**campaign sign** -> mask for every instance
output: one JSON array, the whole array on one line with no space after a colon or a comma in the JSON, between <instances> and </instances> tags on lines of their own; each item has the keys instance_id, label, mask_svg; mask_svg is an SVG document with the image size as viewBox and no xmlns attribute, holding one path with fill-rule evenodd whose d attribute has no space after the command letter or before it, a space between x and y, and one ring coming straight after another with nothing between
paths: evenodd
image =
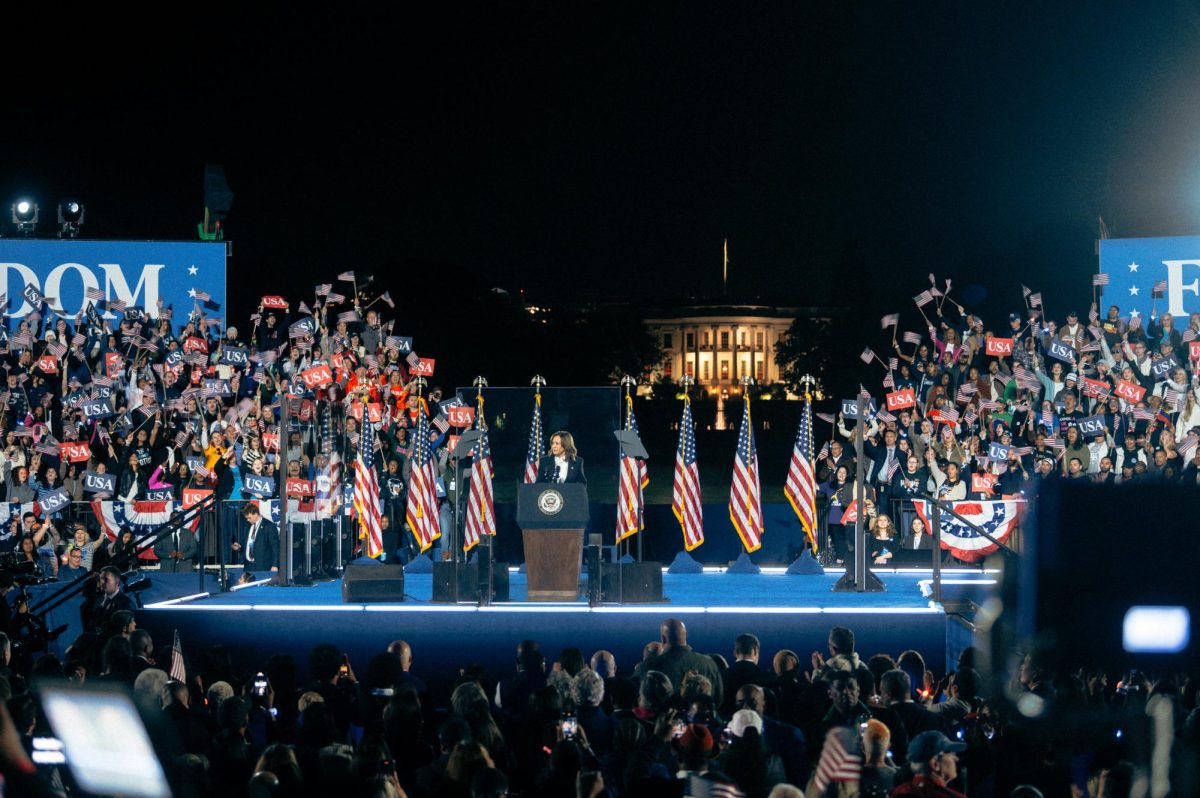
<instances>
[{"instance_id":1,"label":"campaign sign","mask_svg":"<svg viewBox=\"0 0 1200 798\"><path fill-rule=\"evenodd\" d=\"M1103 399L1108 397L1111 392L1111 386L1107 381L1094 379L1085 377L1083 380L1082 390L1084 395L1093 398Z\"/></svg>"},{"instance_id":2,"label":"campaign sign","mask_svg":"<svg viewBox=\"0 0 1200 798\"><path fill-rule=\"evenodd\" d=\"M58 374L58 367L57 358L50 356L42 356L37 361L36 367L43 372L47 374Z\"/></svg>"},{"instance_id":3,"label":"campaign sign","mask_svg":"<svg viewBox=\"0 0 1200 798\"><path fill-rule=\"evenodd\" d=\"M56 512L70 505L70 497L65 487L61 487L45 495L38 500L38 504L44 513L48 515Z\"/></svg>"},{"instance_id":4,"label":"campaign sign","mask_svg":"<svg viewBox=\"0 0 1200 798\"><path fill-rule=\"evenodd\" d=\"M435 363L435 359L431 358L418 358L416 363L413 367L412 374L427 377L434 375Z\"/></svg>"},{"instance_id":5,"label":"campaign sign","mask_svg":"<svg viewBox=\"0 0 1200 798\"><path fill-rule=\"evenodd\" d=\"M248 352L246 348L238 346L226 346L222 348L220 362L225 365L239 367L248 365Z\"/></svg>"},{"instance_id":6,"label":"campaign sign","mask_svg":"<svg viewBox=\"0 0 1200 798\"><path fill-rule=\"evenodd\" d=\"M232 395L228 381L214 378L203 378L202 396L213 396L228 397Z\"/></svg>"},{"instance_id":7,"label":"campaign sign","mask_svg":"<svg viewBox=\"0 0 1200 798\"><path fill-rule=\"evenodd\" d=\"M250 474L243 475L243 490L253 495L264 498L273 495L275 487L275 483L273 477Z\"/></svg>"},{"instance_id":8,"label":"campaign sign","mask_svg":"<svg viewBox=\"0 0 1200 798\"><path fill-rule=\"evenodd\" d=\"M1125 380L1121 380L1117 382L1116 391L1117 396L1123 399L1134 402L1140 402L1143 398L1146 392L1145 388L1135 383L1129 382Z\"/></svg>"},{"instance_id":9,"label":"campaign sign","mask_svg":"<svg viewBox=\"0 0 1200 798\"><path fill-rule=\"evenodd\" d=\"M289 337L301 337L314 335L318 327L316 319L311 316L307 316L291 324L289 328Z\"/></svg>"},{"instance_id":10,"label":"campaign sign","mask_svg":"<svg viewBox=\"0 0 1200 798\"><path fill-rule=\"evenodd\" d=\"M311 368L301 372L300 377L306 387L315 390L323 387L333 382L332 372L329 366L325 364L320 364Z\"/></svg>"},{"instance_id":11,"label":"campaign sign","mask_svg":"<svg viewBox=\"0 0 1200 798\"><path fill-rule=\"evenodd\" d=\"M842 399L842 415L847 419L858 419L858 399ZM875 413L877 411L877 407L873 399L870 399L865 402L867 409L868 415Z\"/></svg>"},{"instance_id":12,"label":"campaign sign","mask_svg":"<svg viewBox=\"0 0 1200 798\"><path fill-rule=\"evenodd\" d=\"M986 354L990 356L1011 356L1013 352L1014 338L995 338L990 336L986 338Z\"/></svg>"},{"instance_id":13,"label":"campaign sign","mask_svg":"<svg viewBox=\"0 0 1200 798\"><path fill-rule=\"evenodd\" d=\"M994 442L989 444L988 457L994 461L1000 461L1007 460L1012 447Z\"/></svg>"},{"instance_id":14,"label":"campaign sign","mask_svg":"<svg viewBox=\"0 0 1200 798\"><path fill-rule=\"evenodd\" d=\"M288 307L288 301L281 296L273 295L262 296L261 304L264 309L282 309L286 310Z\"/></svg>"},{"instance_id":15,"label":"campaign sign","mask_svg":"<svg viewBox=\"0 0 1200 798\"><path fill-rule=\"evenodd\" d=\"M41 312L44 308L45 304L44 297L38 289L36 284L31 283L26 285L22 292L22 296L27 300L32 309Z\"/></svg>"},{"instance_id":16,"label":"campaign sign","mask_svg":"<svg viewBox=\"0 0 1200 798\"><path fill-rule=\"evenodd\" d=\"M59 447L61 459L73 462L85 462L91 458L91 451L88 442L76 442L74 443L60 443Z\"/></svg>"},{"instance_id":17,"label":"campaign sign","mask_svg":"<svg viewBox=\"0 0 1200 798\"><path fill-rule=\"evenodd\" d=\"M164 360L165 364L168 368L174 369L182 366L183 360L183 351L177 348L167 353Z\"/></svg>"},{"instance_id":18,"label":"campaign sign","mask_svg":"<svg viewBox=\"0 0 1200 798\"><path fill-rule=\"evenodd\" d=\"M146 501L173 501L174 497L173 490L169 488L164 489L150 489L146 491Z\"/></svg>"},{"instance_id":19,"label":"campaign sign","mask_svg":"<svg viewBox=\"0 0 1200 798\"><path fill-rule=\"evenodd\" d=\"M1189 356L1191 360L1200 360L1200 341L1189 342Z\"/></svg>"},{"instance_id":20,"label":"campaign sign","mask_svg":"<svg viewBox=\"0 0 1200 798\"><path fill-rule=\"evenodd\" d=\"M916 407L916 399L914 389L910 387L897 391L887 393L885 397L888 411L893 411L908 408Z\"/></svg>"},{"instance_id":21,"label":"campaign sign","mask_svg":"<svg viewBox=\"0 0 1200 798\"><path fill-rule=\"evenodd\" d=\"M285 485L285 490L288 497L308 497L314 495L314 485L312 480L296 478L287 478Z\"/></svg>"},{"instance_id":22,"label":"campaign sign","mask_svg":"<svg viewBox=\"0 0 1200 798\"><path fill-rule=\"evenodd\" d=\"M122 358L119 353L109 352L105 354L105 375L110 378L115 379L120 376L122 362Z\"/></svg>"},{"instance_id":23,"label":"campaign sign","mask_svg":"<svg viewBox=\"0 0 1200 798\"><path fill-rule=\"evenodd\" d=\"M279 433L275 432L264 432L262 436L262 444L265 451L278 451L279 447Z\"/></svg>"},{"instance_id":24,"label":"campaign sign","mask_svg":"<svg viewBox=\"0 0 1200 798\"><path fill-rule=\"evenodd\" d=\"M401 354L407 354L412 352L413 342L413 338L408 336L388 336L385 340L386 348L393 349Z\"/></svg>"},{"instance_id":25,"label":"campaign sign","mask_svg":"<svg viewBox=\"0 0 1200 798\"><path fill-rule=\"evenodd\" d=\"M449 425L459 428L469 428L474 424L475 418L475 408L464 406L456 406L448 408L447 414Z\"/></svg>"},{"instance_id":26,"label":"campaign sign","mask_svg":"<svg viewBox=\"0 0 1200 798\"><path fill-rule=\"evenodd\" d=\"M1046 353L1051 357L1073 365L1076 361L1076 351L1073 347L1058 339L1052 339Z\"/></svg>"},{"instance_id":27,"label":"campaign sign","mask_svg":"<svg viewBox=\"0 0 1200 798\"><path fill-rule=\"evenodd\" d=\"M185 354L194 353L198 353L207 354L209 350L207 341L199 336L188 336L185 340L183 346L183 350Z\"/></svg>"},{"instance_id":28,"label":"campaign sign","mask_svg":"<svg viewBox=\"0 0 1200 798\"><path fill-rule=\"evenodd\" d=\"M204 501L213 492L209 489L202 489L187 487L182 490L182 501L184 509L189 508Z\"/></svg>"},{"instance_id":29,"label":"campaign sign","mask_svg":"<svg viewBox=\"0 0 1200 798\"><path fill-rule=\"evenodd\" d=\"M993 492L993 488L997 481L997 477L989 473L974 473L971 479L971 492L990 494Z\"/></svg>"},{"instance_id":30,"label":"campaign sign","mask_svg":"<svg viewBox=\"0 0 1200 798\"><path fill-rule=\"evenodd\" d=\"M121 301L128 307L145 307L152 318L157 318L161 307L191 307L194 301L188 291L206 291L217 305L225 304L226 286L226 247L224 242L208 243L64 240L0 238L0 293L14 298L7 307L9 318L22 318L35 309L30 297L49 297L48 306L56 316L71 319L93 306L84 294L88 289L101 291L106 302ZM102 315L108 321L119 315L107 309Z\"/></svg>"},{"instance_id":31,"label":"campaign sign","mask_svg":"<svg viewBox=\"0 0 1200 798\"><path fill-rule=\"evenodd\" d=\"M85 471L84 475L83 486L85 492L115 494L116 490L116 475L111 473L101 473L93 471Z\"/></svg>"},{"instance_id":32,"label":"campaign sign","mask_svg":"<svg viewBox=\"0 0 1200 798\"><path fill-rule=\"evenodd\" d=\"M116 414L110 398L104 397L105 398L94 399L83 403L82 408L84 415L88 420L110 417Z\"/></svg>"},{"instance_id":33,"label":"campaign sign","mask_svg":"<svg viewBox=\"0 0 1200 798\"><path fill-rule=\"evenodd\" d=\"M1142 317L1148 317L1153 307L1152 289L1156 282L1166 281L1166 310L1178 319L1200 311L1200 236L1100 240L1100 271L1109 275L1109 284L1103 288L1105 303L1119 305L1122 317L1128 317L1132 310L1137 310ZM1160 301L1158 310L1163 311Z\"/></svg>"},{"instance_id":34,"label":"campaign sign","mask_svg":"<svg viewBox=\"0 0 1200 798\"><path fill-rule=\"evenodd\" d=\"M1152 374L1157 379L1164 379L1169 376L1174 369L1179 368L1181 365L1175 355L1168 355L1168 356L1154 360L1151 367Z\"/></svg>"}]
</instances>

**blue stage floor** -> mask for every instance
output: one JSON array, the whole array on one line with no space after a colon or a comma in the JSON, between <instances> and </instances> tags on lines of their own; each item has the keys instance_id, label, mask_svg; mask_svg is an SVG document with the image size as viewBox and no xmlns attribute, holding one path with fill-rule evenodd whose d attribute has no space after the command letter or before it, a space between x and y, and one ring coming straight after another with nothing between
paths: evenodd
<instances>
[{"instance_id":1,"label":"blue stage floor","mask_svg":"<svg viewBox=\"0 0 1200 798\"><path fill-rule=\"evenodd\" d=\"M735 636L752 631L762 640L764 662L784 647L799 653L802 663L813 649L824 651L829 628L846 625L857 633L861 655L917 649L936 672L943 672L947 656L947 616L942 606L932 602L922 590L930 571L876 572L888 590L880 593L832 593L838 575L798 576L768 570L755 576L714 571L688 575L664 574L665 603L589 607L585 602L527 603L525 575L510 570L510 601L484 606L432 602L432 577L428 574L406 575L404 603L343 604L340 581L305 587L253 586L222 594L195 594L196 578L180 583L179 598L148 604L139 622L165 643L178 628L191 657L210 644L224 643L240 668L258 669L270 654L290 653L302 668L313 645L329 641L347 651L358 668L398 637L412 644L423 673L435 673L450 681L466 664L479 663L496 677L510 672L517 643L526 638L538 639L551 661L565 646L579 647L587 657L600 647L614 652L625 674L640 658L644 644L657 638L660 621L671 616L682 618L689 627L689 641L696 650L729 656ZM981 598L993 591L996 575L977 571L945 574L943 599ZM179 577L165 577L158 588Z\"/></svg>"},{"instance_id":2,"label":"blue stage floor","mask_svg":"<svg viewBox=\"0 0 1200 798\"><path fill-rule=\"evenodd\" d=\"M879 574L888 590L881 593L851 593L831 592L839 575L795 576L779 572L753 575L716 572L678 575L665 573L663 578L665 603L648 605L656 612L673 607L777 609L813 611L829 608L853 608L863 610L929 609L929 599L923 596L919 583L930 578L929 571ZM254 586L230 593L213 595L202 600L204 605L250 605L258 607L298 606L343 608L340 581L320 583L309 587ZM371 605L426 609L432 598L432 574L408 574L405 578L406 601L402 603ZM496 606L520 605L534 608L547 606L544 602L528 604L525 574L510 570L510 601ZM585 602L555 604L586 607Z\"/></svg>"}]
</instances>

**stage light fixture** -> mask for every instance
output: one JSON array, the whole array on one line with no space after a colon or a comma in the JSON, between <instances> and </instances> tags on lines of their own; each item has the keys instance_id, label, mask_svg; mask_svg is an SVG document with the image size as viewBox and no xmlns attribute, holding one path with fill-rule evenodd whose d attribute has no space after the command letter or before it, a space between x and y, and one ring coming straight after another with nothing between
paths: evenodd
<instances>
[{"instance_id":1,"label":"stage light fixture","mask_svg":"<svg viewBox=\"0 0 1200 798\"><path fill-rule=\"evenodd\" d=\"M36 202L25 198L19 198L11 205L11 216L12 222L16 227L17 231L29 236L35 229L39 219L39 207Z\"/></svg>"},{"instance_id":2,"label":"stage light fixture","mask_svg":"<svg viewBox=\"0 0 1200 798\"><path fill-rule=\"evenodd\" d=\"M74 238L78 237L80 226L85 222L85 206L76 199L62 199L58 205L58 222L60 227L59 238Z\"/></svg>"}]
</instances>

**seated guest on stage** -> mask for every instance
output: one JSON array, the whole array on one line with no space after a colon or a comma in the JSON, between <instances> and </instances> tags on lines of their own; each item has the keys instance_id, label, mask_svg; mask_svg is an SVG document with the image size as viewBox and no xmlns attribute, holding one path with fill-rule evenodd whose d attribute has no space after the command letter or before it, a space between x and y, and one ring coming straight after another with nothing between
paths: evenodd
<instances>
[{"instance_id":1,"label":"seated guest on stage","mask_svg":"<svg viewBox=\"0 0 1200 798\"><path fill-rule=\"evenodd\" d=\"M553 433L550 440L550 454L539 460L537 483L575 483L586 484L583 459L579 457L571 433L564 430Z\"/></svg>"},{"instance_id":2,"label":"seated guest on stage","mask_svg":"<svg viewBox=\"0 0 1200 798\"><path fill-rule=\"evenodd\" d=\"M279 550L279 532L275 524L261 516L257 504L251 503L245 507L243 514L249 525L248 530L240 535L241 540L233 543L233 549L244 553L243 561L245 570L250 571L268 570L278 572Z\"/></svg>"}]
</instances>

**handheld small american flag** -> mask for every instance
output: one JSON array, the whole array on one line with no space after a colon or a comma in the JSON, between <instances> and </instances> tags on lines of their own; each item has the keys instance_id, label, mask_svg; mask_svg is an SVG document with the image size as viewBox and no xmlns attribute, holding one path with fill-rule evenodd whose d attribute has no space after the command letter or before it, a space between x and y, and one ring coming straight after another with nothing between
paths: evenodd
<instances>
[{"instance_id":1,"label":"handheld small american flag","mask_svg":"<svg viewBox=\"0 0 1200 798\"><path fill-rule=\"evenodd\" d=\"M497 528L495 516L494 498L492 486L493 468L492 456L486 426L483 422L482 403L477 414L478 428L482 434L471 465L468 505L464 527L464 551L470 551L481 539L483 535L496 535Z\"/></svg>"},{"instance_id":2,"label":"handheld small american flag","mask_svg":"<svg viewBox=\"0 0 1200 798\"><path fill-rule=\"evenodd\" d=\"M395 309L395 304L393 300L390 296L390 292L385 292L379 296L379 300L385 302L389 307L389 308Z\"/></svg>"},{"instance_id":3,"label":"handheld small american flag","mask_svg":"<svg viewBox=\"0 0 1200 798\"><path fill-rule=\"evenodd\" d=\"M179 632L175 630L171 652L170 667L169 675L172 680L180 682L186 682L186 671L184 659Z\"/></svg>"},{"instance_id":4,"label":"handheld small american flag","mask_svg":"<svg viewBox=\"0 0 1200 798\"><path fill-rule=\"evenodd\" d=\"M1092 281L1094 287L1109 285L1109 275L1106 273L1093 274Z\"/></svg>"},{"instance_id":5,"label":"handheld small american flag","mask_svg":"<svg viewBox=\"0 0 1200 798\"><path fill-rule=\"evenodd\" d=\"M906 343L916 345L920 345L922 340L922 335L917 332L905 332L902 336L903 341Z\"/></svg>"},{"instance_id":6,"label":"handheld small american flag","mask_svg":"<svg viewBox=\"0 0 1200 798\"><path fill-rule=\"evenodd\" d=\"M374 425L365 417L357 457L355 462L353 507L358 520L360 538L365 539L365 550L368 557L378 559L383 552L380 502L378 481L374 466L375 431Z\"/></svg>"},{"instance_id":7,"label":"handheld small american flag","mask_svg":"<svg viewBox=\"0 0 1200 798\"><path fill-rule=\"evenodd\" d=\"M870 364L875 356L873 351L868 347L864 349L864 350L860 356L864 363Z\"/></svg>"},{"instance_id":8,"label":"handheld small american flag","mask_svg":"<svg viewBox=\"0 0 1200 798\"><path fill-rule=\"evenodd\" d=\"M881 330L898 324L899 314L887 314L882 317L881 322Z\"/></svg>"},{"instance_id":9,"label":"handheld small american flag","mask_svg":"<svg viewBox=\"0 0 1200 798\"><path fill-rule=\"evenodd\" d=\"M828 458L830 454L830 446L827 440L823 445L821 449L816 458L818 462L824 460Z\"/></svg>"},{"instance_id":10,"label":"handheld small american flag","mask_svg":"<svg viewBox=\"0 0 1200 798\"><path fill-rule=\"evenodd\" d=\"M544 449L540 408L540 393L536 393L530 428L530 433L523 482L528 485L537 481L538 463L544 453Z\"/></svg>"},{"instance_id":11,"label":"handheld small american flag","mask_svg":"<svg viewBox=\"0 0 1200 798\"><path fill-rule=\"evenodd\" d=\"M1042 295L1038 292L1029 295L1029 303L1031 307L1042 307Z\"/></svg>"},{"instance_id":12,"label":"handheld small american flag","mask_svg":"<svg viewBox=\"0 0 1200 798\"><path fill-rule=\"evenodd\" d=\"M913 298L913 300L919 308L929 303L933 300L933 295L930 290L924 290Z\"/></svg>"},{"instance_id":13,"label":"handheld small american flag","mask_svg":"<svg viewBox=\"0 0 1200 798\"><path fill-rule=\"evenodd\" d=\"M685 548L689 553L704 542L701 488L697 462L694 426L689 399L685 397L675 464L672 497L672 509L682 528Z\"/></svg>"},{"instance_id":14,"label":"handheld small american flag","mask_svg":"<svg viewBox=\"0 0 1200 798\"><path fill-rule=\"evenodd\" d=\"M811 394L806 392L805 401L791 457L784 493L796 514L807 537L814 554L817 552L816 534L817 526L816 503L816 484L815 471L812 459L813 451Z\"/></svg>"},{"instance_id":15,"label":"handheld small american flag","mask_svg":"<svg viewBox=\"0 0 1200 798\"><path fill-rule=\"evenodd\" d=\"M643 529L644 497L643 489L649 482L645 463L641 460L627 456L622 448L620 452L620 464L619 491L617 501L616 541L620 542ZM625 429L636 434L638 429L632 406L632 397L626 395L626 416Z\"/></svg>"},{"instance_id":16,"label":"handheld small american flag","mask_svg":"<svg viewBox=\"0 0 1200 798\"><path fill-rule=\"evenodd\" d=\"M1167 280L1159 280L1154 283L1152 291L1154 295L1163 296L1167 289Z\"/></svg>"},{"instance_id":17,"label":"handheld small american flag","mask_svg":"<svg viewBox=\"0 0 1200 798\"><path fill-rule=\"evenodd\" d=\"M1182 333L1181 338L1181 343L1189 343L1196 340L1197 336L1197 331L1193 329L1189 328Z\"/></svg>"},{"instance_id":18,"label":"handheld small american flag","mask_svg":"<svg viewBox=\"0 0 1200 798\"><path fill-rule=\"evenodd\" d=\"M412 470L406 508L406 518L422 552L427 551L441 534L436 491L436 472L430 443L429 426L425 404L421 400L417 419Z\"/></svg>"},{"instance_id":19,"label":"handheld small american flag","mask_svg":"<svg viewBox=\"0 0 1200 798\"><path fill-rule=\"evenodd\" d=\"M1024 285L1022 285L1023 296L1027 298L1031 295L1032 292L1031 289Z\"/></svg>"},{"instance_id":20,"label":"handheld small american flag","mask_svg":"<svg viewBox=\"0 0 1200 798\"><path fill-rule=\"evenodd\" d=\"M346 271L339 274L337 279L341 281L355 282L355 274L352 270L350 271Z\"/></svg>"},{"instance_id":21,"label":"handheld small american flag","mask_svg":"<svg viewBox=\"0 0 1200 798\"><path fill-rule=\"evenodd\" d=\"M332 289L332 284L318 284L315 288L314 292L316 296L327 296Z\"/></svg>"},{"instance_id":22,"label":"handheld small american flag","mask_svg":"<svg viewBox=\"0 0 1200 798\"><path fill-rule=\"evenodd\" d=\"M763 530L763 521L761 501L761 486L755 441L751 421L749 396L745 394L743 415L735 458L729 503L730 518L747 551L752 552L761 547L761 537Z\"/></svg>"},{"instance_id":23,"label":"handheld small american flag","mask_svg":"<svg viewBox=\"0 0 1200 798\"><path fill-rule=\"evenodd\" d=\"M1089 311L1089 319L1092 324L1095 324L1099 319L1099 314L1097 309L1094 304ZM1089 331L1091 329L1089 326Z\"/></svg>"},{"instance_id":24,"label":"handheld small american flag","mask_svg":"<svg viewBox=\"0 0 1200 798\"><path fill-rule=\"evenodd\" d=\"M340 304L346 300L345 296L331 291L326 294L326 305Z\"/></svg>"}]
</instances>

